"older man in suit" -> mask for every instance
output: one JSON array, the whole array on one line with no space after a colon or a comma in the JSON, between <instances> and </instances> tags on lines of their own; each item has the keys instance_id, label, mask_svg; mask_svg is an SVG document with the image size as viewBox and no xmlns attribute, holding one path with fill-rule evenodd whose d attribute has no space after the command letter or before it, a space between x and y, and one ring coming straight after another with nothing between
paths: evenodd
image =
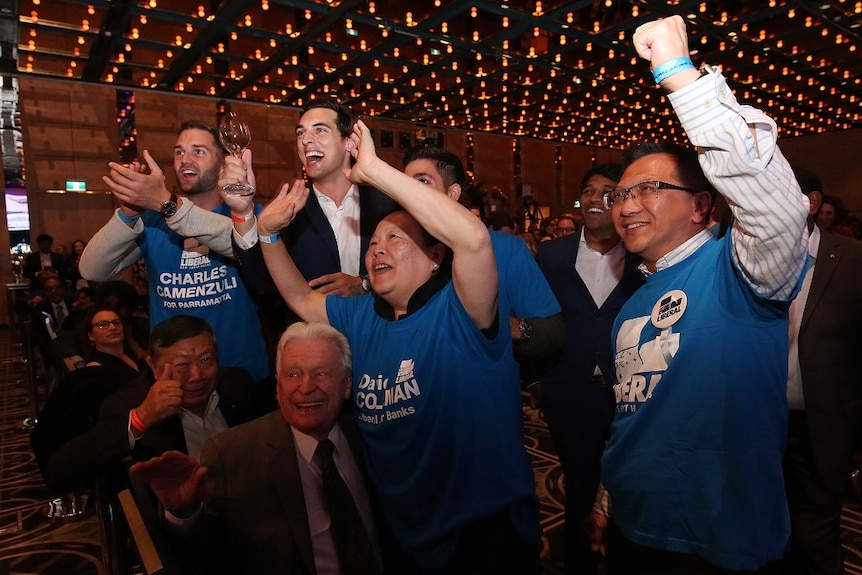
<instances>
[{"instance_id":1,"label":"older man in suit","mask_svg":"<svg viewBox=\"0 0 862 575\"><path fill-rule=\"evenodd\" d=\"M292 323L279 341L277 364L279 410L210 439L201 451L200 464L193 458L174 452L132 467L131 472L148 483L166 510L168 524L181 525L191 544L185 550L204 562L205 573L302 574L378 574L380 562L371 503L359 465L360 457L358 439L351 417L342 415L342 403L349 397L352 364L350 350L344 335L324 324ZM326 462L320 448L327 444L334 449L335 472L342 478L352 496L336 505L330 499ZM350 517L361 522L351 530L344 527Z\"/></svg>"},{"instance_id":2,"label":"older man in suit","mask_svg":"<svg viewBox=\"0 0 862 575\"><path fill-rule=\"evenodd\" d=\"M795 173L801 189L809 198L809 267L801 291L790 307L790 348L788 386L789 421L788 442L784 460L785 480L792 527L791 565L793 573L816 574L843 574L840 520L854 453L862 435L862 398L859 393L862 382L855 357L862 345L862 273L862 242L820 229L814 221L823 199L822 184L813 172L796 168Z\"/></svg>"},{"instance_id":3,"label":"older man in suit","mask_svg":"<svg viewBox=\"0 0 862 575\"><path fill-rule=\"evenodd\" d=\"M215 335L210 325L202 319L178 314L158 324L152 331L148 361L152 373L143 374L101 402L98 421L89 431L70 440L53 454L44 471L44 478L50 487L62 491L81 488L128 454L138 460L145 460L170 450L178 450L196 456L207 438L234 425L246 422L266 412L274 405L270 399L263 396L263 388L252 384L250 376L240 368L219 368Z\"/></svg>"}]
</instances>

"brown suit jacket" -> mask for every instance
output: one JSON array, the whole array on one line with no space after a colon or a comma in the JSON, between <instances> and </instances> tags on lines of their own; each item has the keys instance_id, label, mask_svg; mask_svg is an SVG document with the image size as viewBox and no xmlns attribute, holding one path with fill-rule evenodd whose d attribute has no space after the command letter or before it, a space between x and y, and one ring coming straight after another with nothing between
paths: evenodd
<instances>
[{"instance_id":1,"label":"brown suit jacket","mask_svg":"<svg viewBox=\"0 0 862 575\"><path fill-rule=\"evenodd\" d=\"M195 538L195 546L206 550L209 565L201 572L259 575L273 574L312 575L316 573L305 501L292 432L280 412L276 411L248 423L231 429L210 439L202 450L200 464L208 468L206 497L203 517ZM362 464L358 435L351 417L345 414L339 423L361 468Z\"/></svg>"},{"instance_id":2,"label":"brown suit jacket","mask_svg":"<svg viewBox=\"0 0 862 575\"><path fill-rule=\"evenodd\" d=\"M799 354L810 439L820 473L827 486L837 492L842 492L846 486L851 469L852 457L862 437L862 371L859 367L859 357L862 352L862 242L844 236L822 231L811 287L805 306L798 340Z\"/></svg>"}]
</instances>

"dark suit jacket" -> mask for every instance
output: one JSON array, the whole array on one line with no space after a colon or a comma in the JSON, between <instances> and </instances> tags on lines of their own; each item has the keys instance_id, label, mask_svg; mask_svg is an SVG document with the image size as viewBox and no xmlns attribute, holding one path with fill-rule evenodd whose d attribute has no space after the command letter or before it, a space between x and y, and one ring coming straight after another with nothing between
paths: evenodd
<instances>
[{"instance_id":1,"label":"dark suit jacket","mask_svg":"<svg viewBox=\"0 0 862 575\"><path fill-rule=\"evenodd\" d=\"M23 276L32 280L35 278L36 274L42 271L41 256L39 250L29 253L25 258L22 270ZM66 270L66 259L60 254L51 251L50 256L52 269L63 277L63 274Z\"/></svg>"},{"instance_id":2,"label":"dark suit jacket","mask_svg":"<svg viewBox=\"0 0 862 575\"><path fill-rule=\"evenodd\" d=\"M144 373L101 402L98 420L89 431L72 439L55 451L44 471L44 477L50 488L60 491L79 489L88 485L102 472L110 469L123 458L130 455L136 460L144 461L170 450L187 451L184 434L179 416L173 416L151 426L131 451L128 439L128 415L130 410L141 404L155 380L151 372ZM262 391L244 370L237 368L220 368L218 378L219 409L228 425L232 426L249 421L272 409L273 403L261 397Z\"/></svg>"},{"instance_id":3,"label":"dark suit jacket","mask_svg":"<svg viewBox=\"0 0 862 575\"><path fill-rule=\"evenodd\" d=\"M804 310L798 340L803 389L810 439L819 470L826 485L836 492L844 491L851 469L852 457L862 437L862 372L859 368L858 355L862 349L862 242L838 234L822 231L812 282Z\"/></svg>"},{"instance_id":4,"label":"dark suit jacket","mask_svg":"<svg viewBox=\"0 0 862 575\"><path fill-rule=\"evenodd\" d=\"M335 235L312 190L305 207L281 234L282 239L295 264L307 281L328 274L340 272L341 268ZM361 237L360 266L360 276L366 273L364 258L371 236L380 220L398 207L393 200L381 192L373 188L363 186L359 187L360 206L360 233ZM266 268L259 244L248 250L242 250L235 246L244 279L251 288L257 291L264 291L273 285Z\"/></svg>"},{"instance_id":5,"label":"dark suit jacket","mask_svg":"<svg viewBox=\"0 0 862 575\"><path fill-rule=\"evenodd\" d=\"M201 572L260 575L271 574L312 575L316 573L305 501L293 436L281 413L276 411L211 438L202 450L200 463L208 469L204 515L193 543L213 562ZM363 465L358 436L352 417L348 414L341 417L340 424L358 464Z\"/></svg>"},{"instance_id":6,"label":"dark suit jacket","mask_svg":"<svg viewBox=\"0 0 862 575\"><path fill-rule=\"evenodd\" d=\"M565 336L561 354L557 361L548 361L547 371L542 378L542 408L566 478L566 505L567 521L579 524L592 507L600 474L600 461L614 414L614 398L612 386L614 382L613 348L611 333L614 321L624 303L646 280L637 267L642 258L626 253L623 276L601 307L597 307L586 285L575 268L580 246L580 233L557 239L540 243L536 259L562 308ZM606 385L598 386L593 383L593 372L597 364L603 374ZM571 530L572 537L577 537L577 530Z\"/></svg>"}]
</instances>

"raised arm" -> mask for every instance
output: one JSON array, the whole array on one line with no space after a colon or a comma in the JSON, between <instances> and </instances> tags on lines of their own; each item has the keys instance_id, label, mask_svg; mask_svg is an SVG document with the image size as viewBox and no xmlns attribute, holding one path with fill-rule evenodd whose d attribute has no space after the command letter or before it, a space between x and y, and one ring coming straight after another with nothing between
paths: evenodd
<instances>
[{"instance_id":1,"label":"raised arm","mask_svg":"<svg viewBox=\"0 0 862 575\"><path fill-rule=\"evenodd\" d=\"M93 237L87 244L79 262L79 270L83 278L92 281L107 281L131 265L140 260L142 253L136 242L137 237L144 231L144 224L138 219L131 225L123 222L118 214L122 210L118 209L111 218Z\"/></svg>"},{"instance_id":2,"label":"raised arm","mask_svg":"<svg viewBox=\"0 0 862 575\"><path fill-rule=\"evenodd\" d=\"M739 104L722 75L715 68L705 68L705 76L685 62L689 57L684 20L678 15L646 24L636 31L633 40L637 52L650 62L655 74L665 65L681 62L680 70L661 80L660 85L671 92L669 98L692 144L698 147L703 171L719 192L726 198L735 218L731 234L737 264L754 290L762 296L783 301L792 296L806 259L808 199L801 193L790 166L777 147L777 131L775 122L759 110Z\"/></svg>"},{"instance_id":3,"label":"raised arm","mask_svg":"<svg viewBox=\"0 0 862 575\"><path fill-rule=\"evenodd\" d=\"M357 160L347 176L356 183L370 185L384 192L404 208L426 231L453 250L453 283L459 298L467 311L478 327L484 329L491 326L497 313L498 276L496 263L488 230L482 222L457 202L414 179L386 163L377 156L372 137L366 125L361 120L356 123L351 139L352 143L351 153Z\"/></svg>"},{"instance_id":4,"label":"raised arm","mask_svg":"<svg viewBox=\"0 0 862 575\"><path fill-rule=\"evenodd\" d=\"M113 162L109 163L110 173L102 179L123 206L121 209L127 218L134 218L143 210L159 211L163 203L171 198L171 194L165 184L164 173L146 149L143 154L146 165L136 162L128 166ZM183 237L194 238L211 249L225 256L233 257L231 238L233 227L231 219L194 205L190 198L178 198L178 208L175 214L165 219L168 226Z\"/></svg>"},{"instance_id":5,"label":"raised arm","mask_svg":"<svg viewBox=\"0 0 862 575\"><path fill-rule=\"evenodd\" d=\"M328 323L325 300L327 296L312 290L294 263L285 246L278 236L278 232L288 225L298 210L303 208L308 197L309 191L304 182L298 179L292 185L284 184L277 195L266 207L258 218L261 249L269 272L278 290L289 307L306 322L318 321Z\"/></svg>"}]
</instances>

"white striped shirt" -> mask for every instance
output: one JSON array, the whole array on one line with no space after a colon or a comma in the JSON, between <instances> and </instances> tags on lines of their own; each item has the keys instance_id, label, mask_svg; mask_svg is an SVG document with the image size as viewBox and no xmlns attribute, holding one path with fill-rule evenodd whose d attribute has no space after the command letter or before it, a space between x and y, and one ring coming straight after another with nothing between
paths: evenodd
<instances>
[{"instance_id":1,"label":"white striped shirt","mask_svg":"<svg viewBox=\"0 0 862 575\"><path fill-rule=\"evenodd\" d=\"M775 122L761 111L738 103L724 76L713 69L711 73L668 96L692 144L698 147L701 165L706 176L726 199L734 216L734 223L730 232L737 264L755 291L766 298L786 301L793 295L806 260L808 237L806 222L809 206L807 197L802 194L791 168L777 146L777 130Z\"/></svg>"}]
</instances>

